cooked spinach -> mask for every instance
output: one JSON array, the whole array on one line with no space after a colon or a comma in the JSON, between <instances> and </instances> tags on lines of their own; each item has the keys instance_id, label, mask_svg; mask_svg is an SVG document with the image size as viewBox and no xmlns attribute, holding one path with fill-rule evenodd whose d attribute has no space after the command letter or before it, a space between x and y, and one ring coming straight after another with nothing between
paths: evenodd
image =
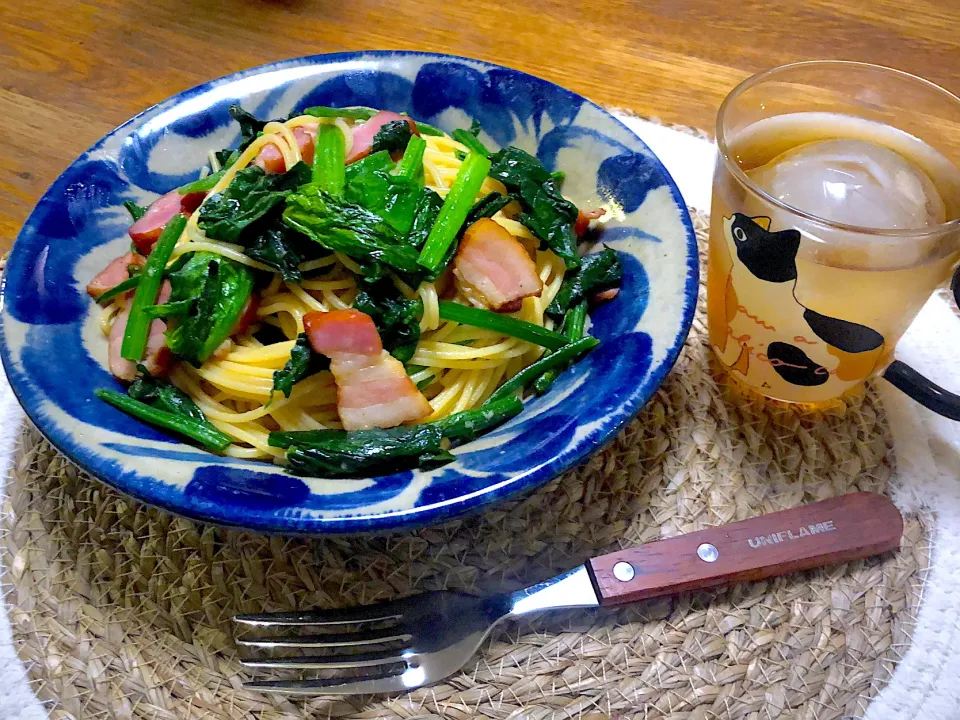
<instances>
[{"instance_id":1,"label":"cooked spinach","mask_svg":"<svg viewBox=\"0 0 960 720\"><path fill-rule=\"evenodd\" d=\"M570 363L582 354L591 350L599 344L598 340L588 336L571 343L555 352L545 355L519 372L498 388L487 401L488 405L497 402L506 397L512 397L517 390L521 390L531 382L535 383L550 373L558 374Z\"/></svg>"},{"instance_id":2,"label":"cooked spinach","mask_svg":"<svg viewBox=\"0 0 960 720\"><path fill-rule=\"evenodd\" d=\"M421 136L442 136L446 134L443 131L436 127L427 123L416 121L415 123L418 131Z\"/></svg>"},{"instance_id":3,"label":"cooked spinach","mask_svg":"<svg viewBox=\"0 0 960 720\"><path fill-rule=\"evenodd\" d=\"M302 283L302 273L299 268L300 264L309 259L315 259L327 253L308 238L285 225L282 220L281 212L275 211L262 221L252 226L243 233L240 238L241 243L247 246L245 253L249 257L277 270L287 283Z\"/></svg>"},{"instance_id":4,"label":"cooked spinach","mask_svg":"<svg viewBox=\"0 0 960 720\"><path fill-rule=\"evenodd\" d=\"M110 389L97 389L94 394L100 399L136 418L148 423L180 434L195 441L212 450L222 452L231 444L232 440L229 436L212 427L209 423L202 423L177 414L170 413L134 399L127 395Z\"/></svg>"},{"instance_id":5,"label":"cooked spinach","mask_svg":"<svg viewBox=\"0 0 960 720\"><path fill-rule=\"evenodd\" d=\"M180 268L168 275L172 289L169 304L178 308L184 308L186 312L179 312L179 322L165 333L167 344L174 353L197 366L206 360L229 335L243 312L252 292L254 281L253 274L249 269L222 256L205 252L196 252Z\"/></svg>"},{"instance_id":6,"label":"cooked spinach","mask_svg":"<svg viewBox=\"0 0 960 720\"><path fill-rule=\"evenodd\" d=\"M468 228L479 219L492 217L513 200L509 195L503 195L498 192L491 192L486 195L475 203L469 212L463 226Z\"/></svg>"},{"instance_id":7,"label":"cooked spinach","mask_svg":"<svg viewBox=\"0 0 960 720\"><path fill-rule=\"evenodd\" d=\"M432 459L443 452L443 435L439 428L426 424L413 426L402 426L385 430L374 429L349 432L334 430L271 432L269 438L269 445L286 449L286 456L291 472L304 475L343 477L371 475L380 472L387 472L419 466L422 455L429 454ZM446 461L454 459L451 454Z\"/></svg>"},{"instance_id":8,"label":"cooked spinach","mask_svg":"<svg viewBox=\"0 0 960 720\"><path fill-rule=\"evenodd\" d=\"M321 118L335 118L339 117L361 121L367 120L374 116L378 111L372 108L361 106L357 106L346 108L338 108L326 106L314 106L304 109L303 114Z\"/></svg>"},{"instance_id":9,"label":"cooked spinach","mask_svg":"<svg viewBox=\"0 0 960 720\"><path fill-rule=\"evenodd\" d=\"M571 307L582 301L591 299L597 293L620 286L623 275L623 269L616 252L606 246L602 251L584 256L579 270L566 276L557 294L545 312L550 316L558 320L564 316Z\"/></svg>"},{"instance_id":10,"label":"cooked spinach","mask_svg":"<svg viewBox=\"0 0 960 720\"><path fill-rule=\"evenodd\" d=\"M282 204L291 191L311 180L311 168L302 161L286 172L281 174L268 174L256 166L250 166L238 172L226 188L206 201L200 210L199 225L210 238L233 243L237 242L241 234L248 226L264 217L272 210Z\"/></svg>"},{"instance_id":11,"label":"cooked spinach","mask_svg":"<svg viewBox=\"0 0 960 720\"><path fill-rule=\"evenodd\" d=\"M211 429L215 429L191 397L167 381L150 376L142 365L138 365L139 375L127 389L127 394L134 399L166 412L191 419L206 425Z\"/></svg>"},{"instance_id":12,"label":"cooked spinach","mask_svg":"<svg viewBox=\"0 0 960 720\"><path fill-rule=\"evenodd\" d=\"M125 412L146 422L178 433L216 451L222 451L232 442L231 438L217 429L188 395L166 381L151 377L142 365L137 365L139 375L127 390L127 395L111 390L102 389L95 392L98 397Z\"/></svg>"},{"instance_id":13,"label":"cooked spinach","mask_svg":"<svg viewBox=\"0 0 960 720\"><path fill-rule=\"evenodd\" d=\"M491 168L491 160L485 156L477 153L470 153L460 168L454 181L444 199L439 213L420 252L419 261L432 278L441 273L455 252L464 223Z\"/></svg>"},{"instance_id":14,"label":"cooked spinach","mask_svg":"<svg viewBox=\"0 0 960 720\"><path fill-rule=\"evenodd\" d=\"M404 120L395 120L384 123L374 136L370 151L374 153L379 151L398 152L405 149L409 141L412 134L409 121Z\"/></svg>"},{"instance_id":15,"label":"cooked spinach","mask_svg":"<svg viewBox=\"0 0 960 720\"><path fill-rule=\"evenodd\" d=\"M413 223L418 202L422 192L422 183L405 177L395 176L383 171L371 171L354 177L345 187L344 196L346 201L362 207L382 218L403 236L409 233Z\"/></svg>"},{"instance_id":16,"label":"cooked spinach","mask_svg":"<svg viewBox=\"0 0 960 720\"><path fill-rule=\"evenodd\" d=\"M290 227L302 233L325 248L345 254L361 264L381 263L407 278L419 278L421 271L416 250L405 242L405 235L400 233L389 223L363 207L329 195L315 185L306 185L288 196L282 220Z\"/></svg>"},{"instance_id":17,"label":"cooked spinach","mask_svg":"<svg viewBox=\"0 0 960 720\"><path fill-rule=\"evenodd\" d=\"M522 150L512 146L501 150L491 157L492 165L490 176L502 182L510 193L517 198L523 211L518 219L547 247L553 250L564 262L568 269L579 267L580 261L576 251L577 241L572 228L578 214L577 206L562 197L556 180L543 166L538 159Z\"/></svg>"},{"instance_id":18,"label":"cooked spinach","mask_svg":"<svg viewBox=\"0 0 960 720\"><path fill-rule=\"evenodd\" d=\"M344 477L393 472L414 467L434 467L451 461L455 458L444 446L446 441L466 442L518 414L522 409L522 402L515 397L507 397L476 410L457 413L435 423L380 429L352 431L326 430L280 432L270 432L269 445L286 449L286 456L291 472L304 475Z\"/></svg>"},{"instance_id":19,"label":"cooked spinach","mask_svg":"<svg viewBox=\"0 0 960 720\"><path fill-rule=\"evenodd\" d=\"M418 250L422 248L438 216L443 205L443 200L438 193L428 188L424 188L419 197L407 241L410 245Z\"/></svg>"},{"instance_id":20,"label":"cooked spinach","mask_svg":"<svg viewBox=\"0 0 960 720\"><path fill-rule=\"evenodd\" d=\"M228 167L233 164L240 154L240 152L234 149L229 148L225 148L215 152L214 155L221 167Z\"/></svg>"},{"instance_id":21,"label":"cooked spinach","mask_svg":"<svg viewBox=\"0 0 960 720\"><path fill-rule=\"evenodd\" d=\"M273 390L282 392L289 399L294 384L307 377L329 368L329 358L314 351L306 333L301 333L296 339L290 358L282 369L275 371L273 375Z\"/></svg>"},{"instance_id":22,"label":"cooked spinach","mask_svg":"<svg viewBox=\"0 0 960 720\"><path fill-rule=\"evenodd\" d=\"M587 315L587 302L583 300L570 307L564 316L561 328L561 332L573 343L583 338L585 329L585 323ZM538 395L545 393L559 375L568 365L563 365L546 371L535 380L534 387Z\"/></svg>"},{"instance_id":23,"label":"cooked spinach","mask_svg":"<svg viewBox=\"0 0 960 720\"><path fill-rule=\"evenodd\" d=\"M414 355L420 336L420 318L423 311L421 301L405 299L388 278L374 283L361 283L361 289L354 302L354 308L369 315L374 321L384 347L396 358L405 364Z\"/></svg>"},{"instance_id":24,"label":"cooked spinach","mask_svg":"<svg viewBox=\"0 0 960 720\"><path fill-rule=\"evenodd\" d=\"M233 104L228 107L228 112L233 119L240 125L241 135L240 142L237 150L241 152L255 140L269 121L264 121L260 120L245 110L239 104Z\"/></svg>"},{"instance_id":25,"label":"cooked spinach","mask_svg":"<svg viewBox=\"0 0 960 720\"><path fill-rule=\"evenodd\" d=\"M349 184L356 181L363 176L370 173L393 171L395 164L388 151L379 151L346 166L345 171L345 182Z\"/></svg>"},{"instance_id":26,"label":"cooked spinach","mask_svg":"<svg viewBox=\"0 0 960 720\"><path fill-rule=\"evenodd\" d=\"M138 205L138 204L128 200L123 202L123 206L128 212L131 215L133 222L137 222L147 211L147 207Z\"/></svg>"},{"instance_id":27,"label":"cooked spinach","mask_svg":"<svg viewBox=\"0 0 960 720\"><path fill-rule=\"evenodd\" d=\"M479 408L453 414L432 424L439 427L444 437L457 442L465 442L475 439L489 430L500 425L521 412L523 407L522 401L515 396L509 395L493 401L489 401Z\"/></svg>"},{"instance_id":28,"label":"cooked spinach","mask_svg":"<svg viewBox=\"0 0 960 720\"><path fill-rule=\"evenodd\" d=\"M469 151L481 154L485 156L489 156L490 152L478 138L481 128L478 122L474 119L469 130L460 129L454 130L451 136L454 140L465 146Z\"/></svg>"}]
</instances>

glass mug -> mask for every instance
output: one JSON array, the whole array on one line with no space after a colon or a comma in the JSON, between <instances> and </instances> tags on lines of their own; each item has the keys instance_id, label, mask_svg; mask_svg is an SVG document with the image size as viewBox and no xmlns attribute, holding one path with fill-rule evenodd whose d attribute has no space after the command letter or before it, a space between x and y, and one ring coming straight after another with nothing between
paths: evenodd
<instances>
[{"instance_id":1,"label":"glass mug","mask_svg":"<svg viewBox=\"0 0 960 720\"><path fill-rule=\"evenodd\" d=\"M960 420L960 397L952 395L893 358L894 346L932 293L947 282L960 261L960 98L913 75L868 64L837 61L816 61L787 65L750 77L733 90L720 107L717 123L718 158L714 178L707 284L709 340L718 358L732 379L768 397L794 403L824 403L861 390L866 380L881 375L932 410ZM887 178L897 195L881 196L870 189L832 181L848 178L850 153L876 163L872 176ZM791 205L798 197L823 207L823 214ZM799 147L820 140L844 141L827 145ZM821 174L833 157L840 164ZM890 230L871 227L889 221ZM960 272L953 283L960 296ZM922 226L910 219L922 215Z\"/></svg>"}]
</instances>

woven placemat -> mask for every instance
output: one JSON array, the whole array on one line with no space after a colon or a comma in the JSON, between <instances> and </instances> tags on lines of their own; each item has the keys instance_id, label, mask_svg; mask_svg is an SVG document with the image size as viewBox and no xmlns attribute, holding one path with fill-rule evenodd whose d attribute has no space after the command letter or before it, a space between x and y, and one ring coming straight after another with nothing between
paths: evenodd
<instances>
[{"instance_id":1,"label":"woven placemat","mask_svg":"<svg viewBox=\"0 0 960 720\"><path fill-rule=\"evenodd\" d=\"M79 471L29 427L24 429L3 512L2 563L14 638L40 698L49 704L53 718L247 719L340 718L729 718L834 718L859 715L885 682L908 641L928 556L927 530L921 518L908 517L901 551L886 557L729 589L643 603L614 611L572 612L503 628L465 669L440 685L397 697L287 699L244 690L228 618L237 612L352 605L435 588L454 588L477 592L515 589L576 565L594 554L857 490L884 491L893 471L892 445L876 395L814 414L734 394L715 379L701 311L677 367L641 414L613 443L583 466L529 495L459 522L390 536L312 540L270 537L191 522L134 502ZM708 218L696 215L698 238L704 243Z\"/></svg>"}]
</instances>

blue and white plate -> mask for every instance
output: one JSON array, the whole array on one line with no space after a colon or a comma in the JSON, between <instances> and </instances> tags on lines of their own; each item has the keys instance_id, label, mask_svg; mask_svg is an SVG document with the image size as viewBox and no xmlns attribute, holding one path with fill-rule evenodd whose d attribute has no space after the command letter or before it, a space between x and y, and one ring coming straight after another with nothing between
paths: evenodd
<instances>
[{"instance_id":1,"label":"blue and white plate","mask_svg":"<svg viewBox=\"0 0 960 720\"><path fill-rule=\"evenodd\" d=\"M399 52L365 52L305 57L262 66L195 87L150 108L107 135L72 164L45 193L21 231L4 271L0 337L3 365L20 403L50 441L87 471L136 498L193 518L267 531L313 533L372 531L435 523L540 485L585 459L628 422L648 400L673 365L691 325L698 284L697 250L690 220L676 185L648 146L607 112L575 93L509 68L454 56ZM594 312L592 332L603 344L561 377L548 394L528 402L522 414L495 431L456 450L456 462L430 472L411 471L365 480L296 478L269 464L221 457L199 450L129 417L95 398L94 389L119 386L107 369L107 345L98 328L98 309L85 293L85 284L111 259L127 251L129 217L120 205L125 199L148 205L156 196L197 177L209 150L237 143L239 131L226 112L236 102L259 117L277 117L311 105L363 105L403 112L449 131L479 120L487 146L515 145L537 155L548 169L566 171L564 193L580 206L609 209L601 240L618 251L626 271L620 295Z\"/></svg>"}]
</instances>

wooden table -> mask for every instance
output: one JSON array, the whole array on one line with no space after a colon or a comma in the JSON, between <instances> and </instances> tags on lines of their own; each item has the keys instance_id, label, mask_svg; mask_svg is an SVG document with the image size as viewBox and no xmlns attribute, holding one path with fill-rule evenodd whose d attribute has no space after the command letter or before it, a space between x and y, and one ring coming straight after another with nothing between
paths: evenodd
<instances>
[{"instance_id":1,"label":"wooden table","mask_svg":"<svg viewBox=\"0 0 960 720\"><path fill-rule=\"evenodd\" d=\"M305 54L374 48L413 49L455 53L501 63L547 78L595 100L673 122L711 129L716 109L728 90L750 73L787 62L826 57L867 61L904 68L960 93L960 3L956 0L812 0L808 1L652 0L648 2L516 0L495 9L492 2L393 0L314 0L48 0L40 3L4 0L0 21L0 251L8 249L32 206L66 165L103 134L149 105L202 81L265 62Z\"/></svg>"}]
</instances>

